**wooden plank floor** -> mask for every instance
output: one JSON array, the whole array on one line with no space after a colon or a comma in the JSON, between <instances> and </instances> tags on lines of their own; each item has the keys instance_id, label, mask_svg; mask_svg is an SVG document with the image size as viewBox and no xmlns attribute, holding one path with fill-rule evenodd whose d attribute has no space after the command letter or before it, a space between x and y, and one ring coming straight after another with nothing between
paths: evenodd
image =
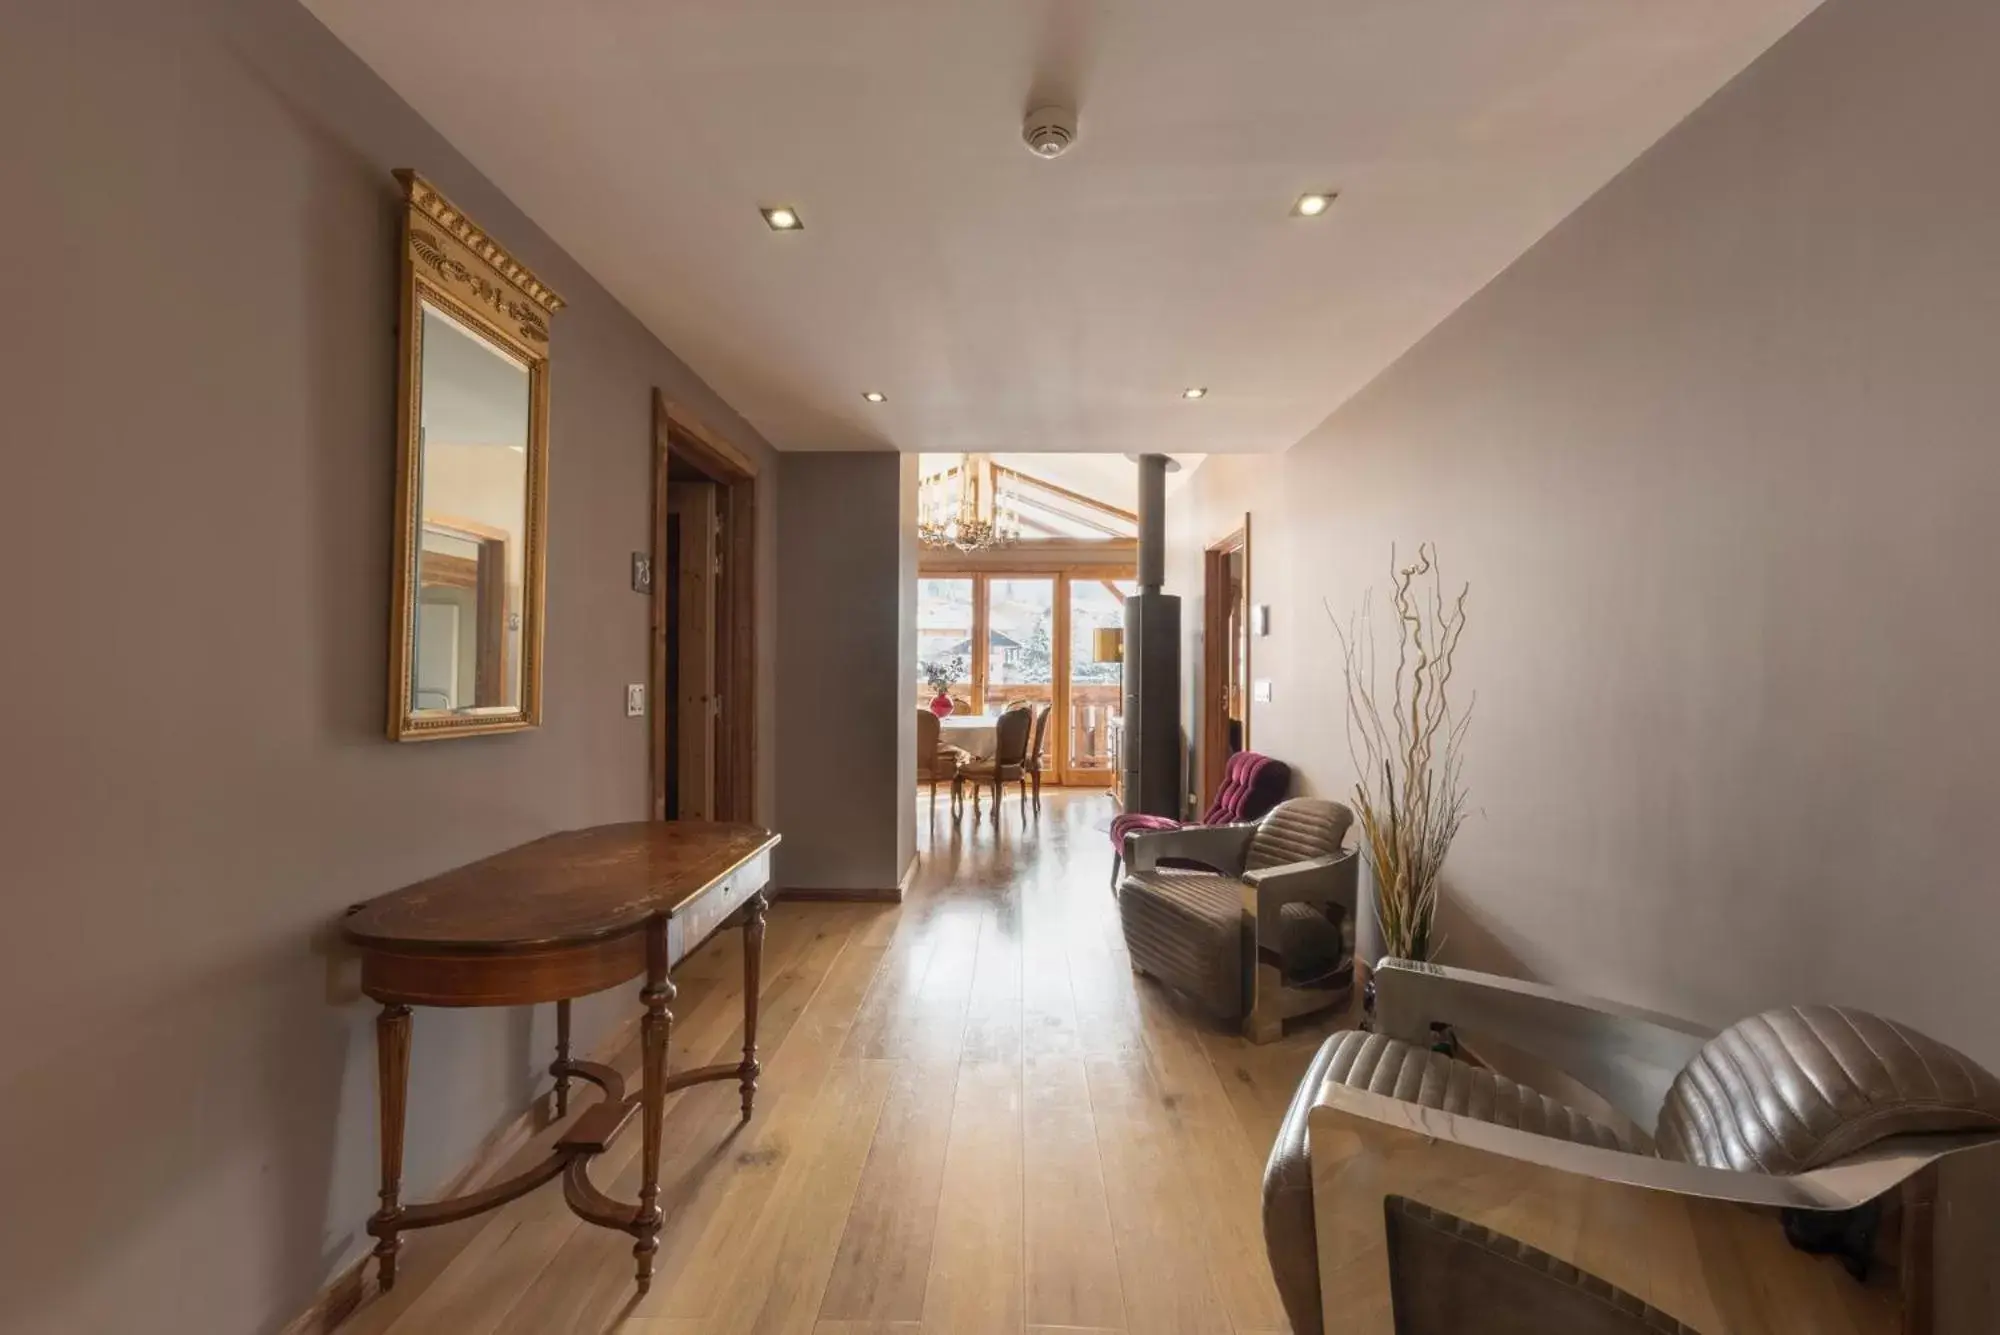
<instances>
[{"instance_id":1,"label":"wooden plank floor","mask_svg":"<svg viewBox=\"0 0 2000 1335\"><path fill-rule=\"evenodd\" d=\"M669 1103L662 1200L668 1216L653 1292L634 1299L629 1237L581 1224L564 1208L556 1182L484 1218L408 1236L398 1288L369 1302L342 1327L344 1335L868 1335L1260 1335L1286 1328L1263 1258L1258 1192L1261 1166L1285 1105L1319 1038L1351 1017L1332 1017L1256 1048L1131 973L1108 888L1110 798L1092 790L1045 792L1042 813L1024 817L1010 796L998 827L919 802L920 875L902 907L780 902L771 913L763 987L763 1078L754 1120L739 1127L734 1084L694 1087ZM739 943L730 932L678 971L673 1067L732 1060L741 1043ZM623 1199L637 1194L637 1131L599 1159L593 1178ZM553 1126L522 1154L535 1157L561 1132ZM636 1051L617 1062L636 1073Z\"/></svg>"}]
</instances>

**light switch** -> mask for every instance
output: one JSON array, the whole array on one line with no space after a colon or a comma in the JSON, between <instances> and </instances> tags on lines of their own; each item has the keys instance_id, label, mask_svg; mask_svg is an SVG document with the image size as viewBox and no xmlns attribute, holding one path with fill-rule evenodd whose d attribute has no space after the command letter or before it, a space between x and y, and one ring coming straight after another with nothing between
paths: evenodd
<instances>
[{"instance_id":1,"label":"light switch","mask_svg":"<svg viewBox=\"0 0 2000 1335\"><path fill-rule=\"evenodd\" d=\"M640 717L646 714L646 686L642 683L626 685L626 713L628 717Z\"/></svg>"},{"instance_id":2,"label":"light switch","mask_svg":"<svg viewBox=\"0 0 2000 1335\"><path fill-rule=\"evenodd\" d=\"M634 551L631 555L631 583L633 591L644 594L651 592L652 582L652 564L650 554Z\"/></svg>"},{"instance_id":3,"label":"light switch","mask_svg":"<svg viewBox=\"0 0 2000 1335\"><path fill-rule=\"evenodd\" d=\"M1252 690L1252 698L1254 703L1270 703L1273 698L1273 685L1269 679L1258 679L1253 681Z\"/></svg>"}]
</instances>

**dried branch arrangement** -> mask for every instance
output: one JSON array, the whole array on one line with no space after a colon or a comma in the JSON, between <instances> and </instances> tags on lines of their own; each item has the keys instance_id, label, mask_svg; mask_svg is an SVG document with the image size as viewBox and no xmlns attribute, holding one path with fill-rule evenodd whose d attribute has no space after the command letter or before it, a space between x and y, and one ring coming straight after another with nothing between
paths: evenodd
<instances>
[{"instance_id":1,"label":"dried branch arrangement","mask_svg":"<svg viewBox=\"0 0 2000 1335\"><path fill-rule=\"evenodd\" d=\"M1469 584L1447 602L1435 547L1424 543L1414 564L1400 566L1391 548L1391 601L1397 624L1394 673L1385 690L1377 671L1387 661L1378 656L1371 592L1344 628L1328 607L1342 649L1347 701L1347 739L1358 777L1353 796L1366 859L1375 877L1377 916L1388 956L1428 962L1442 943L1435 931L1442 865L1467 812L1467 794L1461 779L1463 741L1471 718L1471 704L1455 712L1450 693L1456 649L1464 626Z\"/></svg>"}]
</instances>

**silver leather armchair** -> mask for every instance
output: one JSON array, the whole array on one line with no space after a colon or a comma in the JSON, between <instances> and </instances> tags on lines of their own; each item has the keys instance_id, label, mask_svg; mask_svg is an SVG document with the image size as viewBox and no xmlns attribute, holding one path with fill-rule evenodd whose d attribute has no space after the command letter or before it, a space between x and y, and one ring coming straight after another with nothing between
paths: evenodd
<instances>
[{"instance_id":1,"label":"silver leather armchair","mask_svg":"<svg viewBox=\"0 0 2000 1335\"><path fill-rule=\"evenodd\" d=\"M1241 1020L1245 1035L1257 1043L1275 1040L1289 1017L1345 1004L1352 988L1351 934L1356 904L1356 855L1342 846L1353 815L1340 803L1304 798L1283 802L1255 824L1190 827L1135 835L1130 842L1128 870L1118 887L1121 924L1135 969L1190 994L1222 1020ZM1200 863L1196 868L1161 865L1169 861Z\"/></svg>"},{"instance_id":2,"label":"silver leather armchair","mask_svg":"<svg viewBox=\"0 0 2000 1335\"><path fill-rule=\"evenodd\" d=\"M1274 1274L1296 1334L1449 1331L1503 1301L1520 1330L1693 1331L1706 1335L1971 1335L2000 1329L2000 1080L1941 1043L1866 1013L1830 1006L1783 1008L1716 1032L1674 1017L1492 975L1385 960L1377 972L1379 1032L1334 1034L1315 1058L1285 1120L1265 1176L1265 1231ZM1566 1095L1562 1100L1431 1048L1434 1023L1505 1046Z\"/></svg>"}]
</instances>

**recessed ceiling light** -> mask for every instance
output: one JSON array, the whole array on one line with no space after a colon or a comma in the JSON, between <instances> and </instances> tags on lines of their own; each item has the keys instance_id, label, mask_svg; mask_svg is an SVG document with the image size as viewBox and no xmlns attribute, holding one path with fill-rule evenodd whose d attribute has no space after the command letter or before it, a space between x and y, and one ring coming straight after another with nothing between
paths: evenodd
<instances>
[{"instance_id":1,"label":"recessed ceiling light","mask_svg":"<svg viewBox=\"0 0 2000 1335\"><path fill-rule=\"evenodd\" d=\"M1336 197L1336 192L1311 192L1301 195L1292 208L1292 215L1302 217L1316 217L1325 213L1330 207Z\"/></svg>"},{"instance_id":2,"label":"recessed ceiling light","mask_svg":"<svg viewBox=\"0 0 2000 1335\"><path fill-rule=\"evenodd\" d=\"M879 391L870 390L863 393L862 397L868 402L878 404L886 401L886 395Z\"/></svg>"},{"instance_id":3,"label":"recessed ceiling light","mask_svg":"<svg viewBox=\"0 0 2000 1335\"><path fill-rule=\"evenodd\" d=\"M793 231L802 230L803 222L796 209L788 206L776 206L759 209L768 226L775 231Z\"/></svg>"},{"instance_id":4,"label":"recessed ceiling light","mask_svg":"<svg viewBox=\"0 0 2000 1335\"><path fill-rule=\"evenodd\" d=\"M1189 387L1182 391L1181 397L1186 400L1197 400L1205 397L1208 392L1207 387Z\"/></svg>"}]
</instances>

